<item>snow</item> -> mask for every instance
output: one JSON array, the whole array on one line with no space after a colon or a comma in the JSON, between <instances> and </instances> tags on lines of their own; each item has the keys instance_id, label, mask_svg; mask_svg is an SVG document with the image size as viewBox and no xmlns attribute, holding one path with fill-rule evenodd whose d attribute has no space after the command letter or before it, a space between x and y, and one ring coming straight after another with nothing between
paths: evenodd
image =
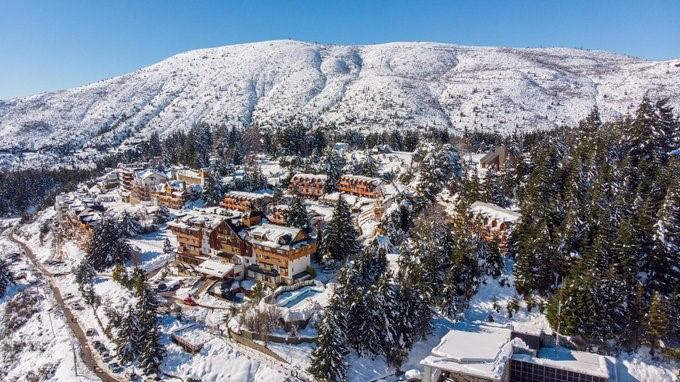
<instances>
[{"instance_id":1,"label":"snow","mask_svg":"<svg viewBox=\"0 0 680 382\"><path fill-rule=\"evenodd\" d=\"M230 263L226 263L219 260L209 259L204 261L194 268L197 272L216 277L220 278L224 278L228 274L234 269L235 265Z\"/></svg>"},{"instance_id":2,"label":"snow","mask_svg":"<svg viewBox=\"0 0 680 382\"><path fill-rule=\"evenodd\" d=\"M609 372L606 358L597 354L570 350L565 348L541 348L536 358L528 355L519 354L512 356L515 359L542 365L555 367L561 369L604 378L609 378Z\"/></svg>"},{"instance_id":3,"label":"snow","mask_svg":"<svg viewBox=\"0 0 680 382\"><path fill-rule=\"evenodd\" d=\"M185 52L129 74L62 91L0 101L0 151L7 152L17 149L25 154L1 154L0 167L49 166L75 159L88 164L98 156L125 149L157 132L164 137L175 131L187 129L201 122L240 127L254 123L267 128L292 117L313 121L316 126L342 129L379 130L400 128L439 127L462 131L466 128L511 133L517 128L521 130L548 129L562 125L575 125L596 103L605 120L627 115L645 93L654 98L669 95L672 107L679 107L680 92L677 60L655 62L605 52L558 48L525 49L494 47L475 47L424 42L369 45L327 45L285 40L226 46ZM74 154L63 156L38 149L67 145L82 148ZM111 150L97 151L98 144L107 145Z\"/></svg>"},{"instance_id":4,"label":"snow","mask_svg":"<svg viewBox=\"0 0 680 382\"><path fill-rule=\"evenodd\" d=\"M510 340L511 330L504 328L500 328L488 326L478 326L469 331L463 330L453 330L446 334L442 339L439 345L432 350L432 354L441 357L454 360L460 363L485 362L493 361L501 348ZM464 347L460 344L466 344Z\"/></svg>"},{"instance_id":5,"label":"snow","mask_svg":"<svg viewBox=\"0 0 680 382\"><path fill-rule=\"evenodd\" d=\"M28 277L9 289L4 297L0 297L0 322L4 324L9 318L5 315L7 304L21 293L37 293L38 299L33 308L34 312L21 327L10 332L5 332L0 338L0 378L4 381L18 381L25 380L29 374L40 375L41 368L45 373L41 380L54 381L94 381L98 380L83 363L79 355L74 355L72 348L78 344L71 332L48 287L42 279L35 276L37 272L25 258L21 257L19 262L11 265L12 272L17 272L22 269L24 273L32 273ZM18 247L3 236L0 239L0 253L20 252Z\"/></svg>"},{"instance_id":6,"label":"snow","mask_svg":"<svg viewBox=\"0 0 680 382\"><path fill-rule=\"evenodd\" d=\"M507 222L515 222L521 217L520 213L507 209L501 207L497 205L490 203L476 201L470 206L470 210L472 213Z\"/></svg>"}]
</instances>

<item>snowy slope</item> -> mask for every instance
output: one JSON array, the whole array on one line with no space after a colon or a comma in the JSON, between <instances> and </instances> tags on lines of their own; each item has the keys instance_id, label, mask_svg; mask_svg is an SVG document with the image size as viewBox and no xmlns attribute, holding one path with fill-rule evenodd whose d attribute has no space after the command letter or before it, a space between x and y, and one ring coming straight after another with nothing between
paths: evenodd
<instances>
[{"instance_id":1,"label":"snowy slope","mask_svg":"<svg viewBox=\"0 0 680 382\"><path fill-rule=\"evenodd\" d=\"M0 102L0 153L43 150L65 145L78 148L99 144L116 145L126 139L144 138L156 130L162 135L201 122L242 126L254 121L266 126L293 116L301 116L317 125L337 125L347 128L375 129L438 126L455 129L476 128L509 132L515 129L546 129L562 124L574 124L596 103L607 119L623 115L648 92L651 97L669 96L676 107L680 104L680 60L653 62L611 53L560 48L538 49L519 49L463 46L429 43L396 43L362 46L323 45L293 41L272 41L191 51L170 58L132 73L72 89Z\"/></svg>"}]
</instances>

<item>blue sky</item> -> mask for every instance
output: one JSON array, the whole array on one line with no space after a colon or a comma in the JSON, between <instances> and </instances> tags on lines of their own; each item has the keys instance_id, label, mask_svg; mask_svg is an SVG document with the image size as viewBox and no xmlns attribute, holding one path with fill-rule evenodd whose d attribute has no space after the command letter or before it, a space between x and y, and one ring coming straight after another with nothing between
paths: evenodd
<instances>
[{"instance_id":1,"label":"blue sky","mask_svg":"<svg viewBox=\"0 0 680 382\"><path fill-rule=\"evenodd\" d=\"M129 72L187 50L236 43L288 38L336 44L362 44L395 41L432 41L471 45L491 45L521 47L561 46L614 51L648 59L665 59L680 58L680 0L590 0L501 1L493 0L463 1L380 1L376 0L354 1L266 1L88 0L70 1L0 0L0 99L71 87Z\"/></svg>"}]
</instances>

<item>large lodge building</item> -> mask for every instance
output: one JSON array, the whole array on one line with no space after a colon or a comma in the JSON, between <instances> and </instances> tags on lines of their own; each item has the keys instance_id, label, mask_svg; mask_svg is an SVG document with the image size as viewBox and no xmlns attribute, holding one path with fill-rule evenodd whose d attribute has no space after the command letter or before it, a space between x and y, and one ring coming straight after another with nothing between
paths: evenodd
<instances>
[{"instance_id":1,"label":"large lodge building","mask_svg":"<svg viewBox=\"0 0 680 382\"><path fill-rule=\"evenodd\" d=\"M246 276L273 285L284 283L290 284L302 278L309 277L305 271L310 264L310 257L316 250L316 241L303 231L295 228L266 223L262 223L262 214L257 211L250 211L231 213L221 208L215 208L212 212L202 211L194 211L173 221L168 225L180 244L177 250L179 258L184 262L195 265L197 271L214 277L240 279Z\"/></svg>"},{"instance_id":2,"label":"large lodge building","mask_svg":"<svg viewBox=\"0 0 680 382\"><path fill-rule=\"evenodd\" d=\"M355 175L342 175L338 184L338 191L344 192L363 197L375 199L383 196L382 189L382 183L381 179Z\"/></svg>"},{"instance_id":3,"label":"large lodge building","mask_svg":"<svg viewBox=\"0 0 680 382\"><path fill-rule=\"evenodd\" d=\"M223 208L245 212L246 211L254 211L256 210L263 211L266 206L271 202L272 198L268 195L249 192L236 191L232 191L225 194L220 205Z\"/></svg>"},{"instance_id":4,"label":"large lodge building","mask_svg":"<svg viewBox=\"0 0 680 382\"><path fill-rule=\"evenodd\" d=\"M75 192L58 194L55 198L55 205L56 217L62 233L65 237L73 240L82 247L86 245L93 232L96 225L101 219L105 210L103 205L87 194Z\"/></svg>"},{"instance_id":5,"label":"large lodge building","mask_svg":"<svg viewBox=\"0 0 680 382\"><path fill-rule=\"evenodd\" d=\"M494 204L477 201L471 204L469 209L472 214L481 219L482 229L485 239L490 240L497 236L503 248L507 245L509 234L511 230L521 217L518 212L503 208Z\"/></svg>"},{"instance_id":6,"label":"large lodge building","mask_svg":"<svg viewBox=\"0 0 680 382\"><path fill-rule=\"evenodd\" d=\"M337 187L340 192L345 192L357 196L375 199L383 196L381 179L355 175L342 175L338 183ZM310 197L319 198L325 194L325 189L326 175L298 173L292 177L289 184L289 190L294 193L304 197Z\"/></svg>"},{"instance_id":7,"label":"large lodge building","mask_svg":"<svg viewBox=\"0 0 680 382\"><path fill-rule=\"evenodd\" d=\"M326 175L300 173L293 176L290 181L289 186L290 191L301 196L317 198L322 196L325 192Z\"/></svg>"}]
</instances>

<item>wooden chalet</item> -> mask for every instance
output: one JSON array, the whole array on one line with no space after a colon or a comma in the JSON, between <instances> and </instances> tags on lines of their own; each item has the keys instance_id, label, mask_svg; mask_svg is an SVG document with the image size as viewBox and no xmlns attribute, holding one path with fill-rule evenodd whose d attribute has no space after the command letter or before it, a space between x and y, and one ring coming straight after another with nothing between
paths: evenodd
<instances>
[{"instance_id":1,"label":"wooden chalet","mask_svg":"<svg viewBox=\"0 0 680 382\"><path fill-rule=\"evenodd\" d=\"M293 176L289 183L289 190L293 193L305 197L317 198L322 196L325 192L326 175L300 173Z\"/></svg>"},{"instance_id":2,"label":"wooden chalet","mask_svg":"<svg viewBox=\"0 0 680 382\"><path fill-rule=\"evenodd\" d=\"M506 246L510 231L521 217L521 213L503 208L495 204L476 201L470 207L470 212L476 217L480 218L484 235L487 240L491 240L494 237L499 237L502 248Z\"/></svg>"},{"instance_id":3,"label":"wooden chalet","mask_svg":"<svg viewBox=\"0 0 680 382\"><path fill-rule=\"evenodd\" d=\"M231 210L235 210L244 212L253 211L263 211L269 203L271 203L272 198L268 195L249 192L236 191L232 191L225 194L220 205L223 208Z\"/></svg>"},{"instance_id":4,"label":"wooden chalet","mask_svg":"<svg viewBox=\"0 0 680 382\"><path fill-rule=\"evenodd\" d=\"M355 175L342 175L338 184L338 191L344 192L363 197L374 198L379 198L383 196L382 187L382 183L381 179Z\"/></svg>"},{"instance_id":5,"label":"wooden chalet","mask_svg":"<svg viewBox=\"0 0 680 382\"><path fill-rule=\"evenodd\" d=\"M258 280L262 280L268 284L275 285L282 283L290 284L308 277L306 270L310 264L311 256L317 249L317 242L302 229L271 224L262 224L254 227L248 231L247 239L252 247L252 251L256 264L248 266L248 277Z\"/></svg>"},{"instance_id":6,"label":"wooden chalet","mask_svg":"<svg viewBox=\"0 0 680 382\"><path fill-rule=\"evenodd\" d=\"M500 170L505 168L506 164L510 157L508 151L505 146L501 145L494 148L494 150L489 152L480 159L480 166L485 169L492 168L496 170Z\"/></svg>"},{"instance_id":7,"label":"wooden chalet","mask_svg":"<svg viewBox=\"0 0 680 382\"><path fill-rule=\"evenodd\" d=\"M101 221L105 208L97 201L88 194L73 192L56 195L55 202L56 219L59 225L61 234L66 238L72 240L81 248L85 248L97 224Z\"/></svg>"}]
</instances>

